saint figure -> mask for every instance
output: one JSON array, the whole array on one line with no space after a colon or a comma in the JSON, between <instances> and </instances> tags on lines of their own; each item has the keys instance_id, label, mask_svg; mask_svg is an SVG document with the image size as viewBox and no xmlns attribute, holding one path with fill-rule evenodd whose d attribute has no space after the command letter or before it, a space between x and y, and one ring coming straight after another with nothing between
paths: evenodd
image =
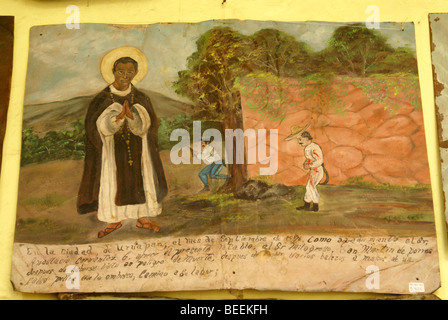
<instances>
[{"instance_id":1,"label":"saint figure","mask_svg":"<svg viewBox=\"0 0 448 320\"><path fill-rule=\"evenodd\" d=\"M86 151L83 175L77 199L78 213L83 214L96 211L99 220L104 222L108 225L97 234L101 238L120 228L124 219L137 219L136 227L150 229L158 232L159 228L150 218L158 216L162 211L161 202L167 193L167 184L159 152L157 139L158 121L149 97L134 87L134 84L142 80L147 72L147 59L141 51L132 47L122 47L111 51L102 59L101 70L103 77L109 85L95 96L88 109L85 121L86 137Z\"/></svg>"}]
</instances>

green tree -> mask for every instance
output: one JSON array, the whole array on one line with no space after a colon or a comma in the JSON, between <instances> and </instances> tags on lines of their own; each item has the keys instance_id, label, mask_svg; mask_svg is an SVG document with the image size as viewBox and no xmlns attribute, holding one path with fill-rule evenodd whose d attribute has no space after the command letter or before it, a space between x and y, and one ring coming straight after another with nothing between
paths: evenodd
<instances>
[{"instance_id":1,"label":"green tree","mask_svg":"<svg viewBox=\"0 0 448 320\"><path fill-rule=\"evenodd\" d=\"M418 74L418 69L417 60L414 51L408 48L404 47L399 47L385 57L385 58L378 62L373 64L369 70L370 73L379 73L388 74L401 73Z\"/></svg>"},{"instance_id":2,"label":"green tree","mask_svg":"<svg viewBox=\"0 0 448 320\"><path fill-rule=\"evenodd\" d=\"M278 77L299 77L309 73L312 69L311 59L312 51L306 43L298 41L292 36L282 31L274 29L263 29L250 36L253 45L252 52L252 58L248 63L249 67L255 71L270 73Z\"/></svg>"},{"instance_id":3,"label":"green tree","mask_svg":"<svg viewBox=\"0 0 448 320\"><path fill-rule=\"evenodd\" d=\"M187 69L178 73L179 78L173 85L177 93L188 97L195 103L196 115L207 120L222 120L223 129L233 129L242 128L241 105L240 93L235 84L235 80L249 71L248 61L253 57L250 49L250 40L245 36L227 27L217 27L211 29L202 35L196 42L197 50L187 59ZM232 177L227 186L228 190L233 190L241 186L245 181L247 176L245 164L236 164L235 157L233 163L228 165ZM234 156L236 156L236 147L234 142Z\"/></svg>"},{"instance_id":4,"label":"green tree","mask_svg":"<svg viewBox=\"0 0 448 320\"><path fill-rule=\"evenodd\" d=\"M323 57L329 66L338 73L352 75L365 76L369 73L371 73L369 69L380 61L384 59L395 50L387 43L387 39L374 29L370 29L361 24L351 24L353 25L343 26L336 29L331 38L327 41L329 48L325 49Z\"/></svg>"}]
</instances>

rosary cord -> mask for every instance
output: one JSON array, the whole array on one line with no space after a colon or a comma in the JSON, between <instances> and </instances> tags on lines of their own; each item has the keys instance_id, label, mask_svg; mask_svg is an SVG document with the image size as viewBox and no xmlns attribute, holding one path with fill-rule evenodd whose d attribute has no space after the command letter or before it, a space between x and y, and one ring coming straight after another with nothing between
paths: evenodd
<instances>
[{"instance_id":1,"label":"rosary cord","mask_svg":"<svg viewBox=\"0 0 448 320\"><path fill-rule=\"evenodd\" d=\"M120 128L119 132L122 139L126 143L128 158L128 162L129 166L132 166L133 164L132 156L130 146L131 136L131 132L126 120L125 121L124 125ZM134 91L132 86L131 93L131 105L135 104L134 103ZM115 100L112 92L110 90L110 95L113 103L115 103Z\"/></svg>"}]
</instances>

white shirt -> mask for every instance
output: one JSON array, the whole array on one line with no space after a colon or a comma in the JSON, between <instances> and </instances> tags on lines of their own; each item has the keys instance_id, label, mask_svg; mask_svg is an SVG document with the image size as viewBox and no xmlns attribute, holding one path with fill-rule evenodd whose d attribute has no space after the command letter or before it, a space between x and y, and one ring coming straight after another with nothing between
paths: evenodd
<instances>
[{"instance_id":1,"label":"white shirt","mask_svg":"<svg viewBox=\"0 0 448 320\"><path fill-rule=\"evenodd\" d=\"M221 160L221 156L219 154L210 143L208 145L204 147L201 154L195 154L196 158L198 159L202 159L205 164L209 165L209 164L217 162Z\"/></svg>"},{"instance_id":2,"label":"white shirt","mask_svg":"<svg viewBox=\"0 0 448 320\"><path fill-rule=\"evenodd\" d=\"M110 89L113 94L124 97L130 94L132 90L132 86L129 86L127 90L121 91L115 88L113 84L109 86Z\"/></svg>"},{"instance_id":3,"label":"white shirt","mask_svg":"<svg viewBox=\"0 0 448 320\"><path fill-rule=\"evenodd\" d=\"M304 150L305 157L310 165L310 168L317 168L323 165L323 153L319 145L313 142L311 142Z\"/></svg>"}]
</instances>

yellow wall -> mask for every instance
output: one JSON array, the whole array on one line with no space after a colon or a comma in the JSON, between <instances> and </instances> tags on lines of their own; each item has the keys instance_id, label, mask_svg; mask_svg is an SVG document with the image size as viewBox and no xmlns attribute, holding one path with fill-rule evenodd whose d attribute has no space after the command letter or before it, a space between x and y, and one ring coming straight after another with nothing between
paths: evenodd
<instances>
[{"instance_id":1,"label":"yellow wall","mask_svg":"<svg viewBox=\"0 0 448 320\"><path fill-rule=\"evenodd\" d=\"M425 126L434 199L442 286L435 294L442 299L448 299L448 251L441 185L434 104L428 14L433 13L448 12L448 4L446 0L280 0L227 0L222 4L223 0L71 0L0 0L0 15L15 15L15 44L13 77L0 186L0 299L54 299L55 295L22 294L14 292L9 280L14 229L20 158L22 116L27 65L29 30L33 25L64 24L69 16L66 12L66 6L75 5L79 7L81 23L147 24L159 22L196 22L214 19L238 19L292 21L306 21L365 22L369 14L365 13L368 5L376 5L380 11L380 20L386 22L414 22L416 42ZM242 292L245 298L315 299L332 299L375 298L374 294L322 293L300 293L244 291L244 292L215 291L211 292L196 292L166 293L168 297L206 299L231 299Z\"/></svg>"}]
</instances>

